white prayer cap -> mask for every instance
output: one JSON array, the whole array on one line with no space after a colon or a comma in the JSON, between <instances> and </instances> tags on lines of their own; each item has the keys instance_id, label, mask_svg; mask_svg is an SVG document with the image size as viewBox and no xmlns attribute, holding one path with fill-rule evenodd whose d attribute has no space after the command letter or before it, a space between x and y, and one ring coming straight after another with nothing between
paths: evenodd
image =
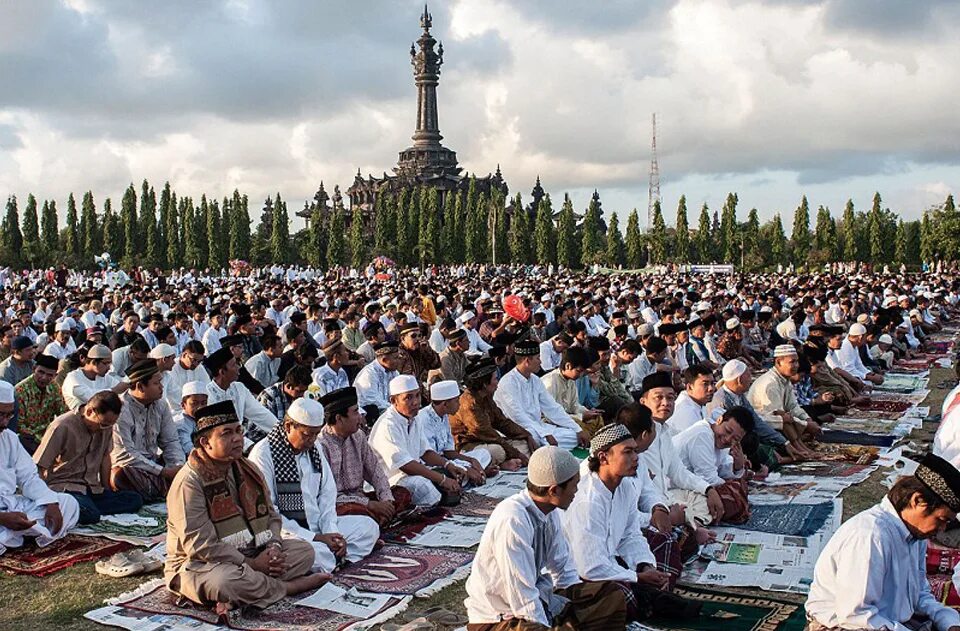
<instances>
[{"instance_id":1,"label":"white prayer cap","mask_svg":"<svg viewBox=\"0 0 960 631\"><path fill-rule=\"evenodd\" d=\"M797 330L796 325L792 319L788 319L777 325L776 330L779 335L785 339L798 339Z\"/></svg>"},{"instance_id":2,"label":"white prayer cap","mask_svg":"<svg viewBox=\"0 0 960 631\"><path fill-rule=\"evenodd\" d=\"M897 297L897 302L909 301L909 297L906 295L902 294Z\"/></svg>"},{"instance_id":3,"label":"white prayer cap","mask_svg":"<svg viewBox=\"0 0 960 631\"><path fill-rule=\"evenodd\" d=\"M861 324L865 325L869 322L870 318L871 317L867 314L863 313L857 316L857 320L856 321Z\"/></svg>"},{"instance_id":4,"label":"white prayer cap","mask_svg":"<svg viewBox=\"0 0 960 631\"><path fill-rule=\"evenodd\" d=\"M897 299L893 296L888 296L888 297L884 299L883 304L884 307L889 307L893 306L897 304Z\"/></svg>"},{"instance_id":5,"label":"white prayer cap","mask_svg":"<svg viewBox=\"0 0 960 631\"><path fill-rule=\"evenodd\" d=\"M772 313L773 309L768 305L765 305L760 308L760 312L763 313Z\"/></svg>"},{"instance_id":6,"label":"white prayer cap","mask_svg":"<svg viewBox=\"0 0 960 631\"><path fill-rule=\"evenodd\" d=\"M460 396L460 388L456 381L452 380L444 380L432 384L430 388L430 394L432 401L436 402L454 399Z\"/></svg>"},{"instance_id":7,"label":"white prayer cap","mask_svg":"<svg viewBox=\"0 0 960 631\"><path fill-rule=\"evenodd\" d=\"M793 307L794 305L794 301L789 297L784 300L782 304L785 308L789 309Z\"/></svg>"},{"instance_id":8,"label":"white prayer cap","mask_svg":"<svg viewBox=\"0 0 960 631\"><path fill-rule=\"evenodd\" d=\"M187 396L202 395L207 395L206 384L201 381L191 381L184 384L182 390L181 399L186 398Z\"/></svg>"},{"instance_id":9,"label":"white prayer cap","mask_svg":"<svg viewBox=\"0 0 960 631\"><path fill-rule=\"evenodd\" d=\"M72 318L65 318L57 323L55 327L55 332L70 331L74 329Z\"/></svg>"},{"instance_id":10,"label":"white prayer cap","mask_svg":"<svg viewBox=\"0 0 960 631\"><path fill-rule=\"evenodd\" d=\"M0 404L10 404L14 403L14 387L6 381L0 381Z\"/></svg>"},{"instance_id":11,"label":"white prayer cap","mask_svg":"<svg viewBox=\"0 0 960 631\"><path fill-rule=\"evenodd\" d=\"M694 311L706 311L710 310L712 306L711 303L704 301L699 301L694 307Z\"/></svg>"},{"instance_id":12,"label":"white prayer cap","mask_svg":"<svg viewBox=\"0 0 960 631\"><path fill-rule=\"evenodd\" d=\"M641 315L645 322L652 324L655 324L659 322L659 319L656 315L654 311L651 307L644 307L641 311Z\"/></svg>"},{"instance_id":13,"label":"white prayer cap","mask_svg":"<svg viewBox=\"0 0 960 631\"><path fill-rule=\"evenodd\" d=\"M652 324L648 323L643 323L637 330L637 335L642 337L643 336L648 336L654 334L654 328Z\"/></svg>"},{"instance_id":14,"label":"white prayer cap","mask_svg":"<svg viewBox=\"0 0 960 631\"><path fill-rule=\"evenodd\" d=\"M475 313L473 311L467 310L460 315L457 320L459 324L463 324L467 322L475 317Z\"/></svg>"},{"instance_id":15,"label":"white prayer cap","mask_svg":"<svg viewBox=\"0 0 960 631\"><path fill-rule=\"evenodd\" d=\"M579 460L568 451L557 446L547 445L536 450L530 457L527 476L529 482L535 486L548 487L562 484L568 481L578 473L580 464Z\"/></svg>"},{"instance_id":16,"label":"white prayer cap","mask_svg":"<svg viewBox=\"0 0 960 631\"><path fill-rule=\"evenodd\" d=\"M316 401L305 397L301 397L293 401L288 408L286 414L289 418L301 425L312 427L322 427L324 424L324 410L323 405Z\"/></svg>"},{"instance_id":17,"label":"white prayer cap","mask_svg":"<svg viewBox=\"0 0 960 631\"><path fill-rule=\"evenodd\" d=\"M419 386L415 377L411 375L399 375L391 380L389 384L389 395L392 396L401 394L419 389Z\"/></svg>"},{"instance_id":18,"label":"white prayer cap","mask_svg":"<svg viewBox=\"0 0 960 631\"><path fill-rule=\"evenodd\" d=\"M793 345L789 344L782 344L776 346L774 350L774 358L782 357L795 356L798 354L796 349Z\"/></svg>"},{"instance_id":19,"label":"white prayer cap","mask_svg":"<svg viewBox=\"0 0 960 631\"><path fill-rule=\"evenodd\" d=\"M747 369L747 365L743 362L737 359L732 359L724 364L722 372L722 379L725 381L733 381L739 378Z\"/></svg>"},{"instance_id":20,"label":"white prayer cap","mask_svg":"<svg viewBox=\"0 0 960 631\"><path fill-rule=\"evenodd\" d=\"M741 325L741 321L736 317L732 317L726 321L725 328L729 331L737 329Z\"/></svg>"},{"instance_id":21,"label":"white prayer cap","mask_svg":"<svg viewBox=\"0 0 960 631\"><path fill-rule=\"evenodd\" d=\"M171 345L164 343L160 343L148 353L149 358L154 359L162 359L167 357L176 356L176 349Z\"/></svg>"},{"instance_id":22,"label":"white prayer cap","mask_svg":"<svg viewBox=\"0 0 960 631\"><path fill-rule=\"evenodd\" d=\"M921 314L919 310L917 309L912 309L909 313L910 318L911 317L915 317L920 318Z\"/></svg>"},{"instance_id":23,"label":"white prayer cap","mask_svg":"<svg viewBox=\"0 0 960 631\"><path fill-rule=\"evenodd\" d=\"M879 337L878 342L884 344L891 345L893 344L893 340L889 334L884 334Z\"/></svg>"},{"instance_id":24,"label":"white prayer cap","mask_svg":"<svg viewBox=\"0 0 960 631\"><path fill-rule=\"evenodd\" d=\"M87 351L87 359L111 359L112 354L109 348L102 344L98 344L93 346Z\"/></svg>"},{"instance_id":25,"label":"white prayer cap","mask_svg":"<svg viewBox=\"0 0 960 631\"><path fill-rule=\"evenodd\" d=\"M866 334L866 328L863 324L859 323L852 324L848 332L849 336L861 336Z\"/></svg>"}]
</instances>

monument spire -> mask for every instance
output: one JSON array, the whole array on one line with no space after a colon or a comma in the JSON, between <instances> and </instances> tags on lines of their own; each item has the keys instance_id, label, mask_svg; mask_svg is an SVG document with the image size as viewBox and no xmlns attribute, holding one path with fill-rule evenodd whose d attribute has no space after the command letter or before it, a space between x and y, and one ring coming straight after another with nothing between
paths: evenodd
<instances>
[{"instance_id":1,"label":"monument spire","mask_svg":"<svg viewBox=\"0 0 960 631\"><path fill-rule=\"evenodd\" d=\"M416 43L411 45L411 63L414 68L414 76L418 91L418 105L416 129L412 137L416 147L426 147L439 146L442 138L439 130L436 88L439 82L440 68L443 62L443 47L441 42L437 51L433 50L437 42L430 32L432 25L432 17L426 4L420 20L420 26L424 31ZM415 50L418 45L419 51Z\"/></svg>"}]
</instances>

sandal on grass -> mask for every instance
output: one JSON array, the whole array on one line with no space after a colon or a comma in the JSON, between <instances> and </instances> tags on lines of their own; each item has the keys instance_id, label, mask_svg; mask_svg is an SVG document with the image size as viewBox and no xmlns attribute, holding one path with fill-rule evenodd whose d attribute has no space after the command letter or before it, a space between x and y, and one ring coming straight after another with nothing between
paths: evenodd
<instances>
[{"instance_id":1,"label":"sandal on grass","mask_svg":"<svg viewBox=\"0 0 960 631\"><path fill-rule=\"evenodd\" d=\"M403 624L389 623L384 624L380 627L382 631L433 631L437 627L426 618L421 616L407 622Z\"/></svg>"},{"instance_id":2,"label":"sandal on grass","mask_svg":"<svg viewBox=\"0 0 960 631\"><path fill-rule=\"evenodd\" d=\"M143 564L132 559L125 553L116 553L107 559L99 561L95 564L95 569L97 573L116 578L120 578L134 575L143 572L144 568Z\"/></svg>"}]
</instances>

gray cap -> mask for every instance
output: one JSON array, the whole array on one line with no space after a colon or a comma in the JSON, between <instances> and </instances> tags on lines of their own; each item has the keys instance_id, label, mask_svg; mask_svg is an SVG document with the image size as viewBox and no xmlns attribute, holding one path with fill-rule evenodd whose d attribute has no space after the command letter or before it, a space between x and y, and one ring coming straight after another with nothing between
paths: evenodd
<instances>
[{"instance_id":1,"label":"gray cap","mask_svg":"<svg viewBox=\"0 0 960 631\"><path fill-rule=\"evenodd\" d=\"M580 461L568 451L557 446L547 445L538 449L531 455L528 465L528 480L531 484L541 487L546 487L563 484L575 476L579 471Z\"/></svg>"}]
</instances>

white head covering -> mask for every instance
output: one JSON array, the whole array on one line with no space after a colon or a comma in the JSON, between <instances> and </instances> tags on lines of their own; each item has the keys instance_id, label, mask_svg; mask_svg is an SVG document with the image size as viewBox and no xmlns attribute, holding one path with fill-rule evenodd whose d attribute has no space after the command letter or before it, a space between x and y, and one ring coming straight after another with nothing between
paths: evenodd
<instances>
[{"instance_id":1,"label":"white head covering","mask_svg":"<svg viewBox=\"0 0 960 631\"><path fill-rule=\"evenodd\" d=\"M886 334L884 334L879 337L878 342L884 344L892 345L893 341L890 335Z\"/></svg>"},{"instance_id":2,"label":"white head covering","mask_svg":"<svg viewBox=\"0 0 960 631\"><path fill-rule=\"evenodd\" d=\"M462 325L475 317L475 313L473 311L467 310L460 315L457 319L457 322Z\"/></svg>"},{"instance_id":3,"label":"white head covering","mask_svg":"<svg viewBox=\"0 0 960 631\"><path fill-rule=\"evenodd\" d=\"M849 330L849 336L860 336L866 334L866 329L863 324L859 323L852 324Z\"/></svg>"},{"instance_id":4,"label":"white head covering","mask_svg":"<svg viewBox=\"0 0 960 631\"><path fill-rule=\"evenodd\" d=\"M15 402L14 393L14 387L6 381L0 381L0 404L11 404Z\"/></svg>"},{"instance_id":5,"label":"white head covering","mask_svg":"<svg viewBox=\"0 0 960 631\"><path fill-rule=\"evenodd\" d=\"M777 325L776 330L779 335L785 339L790 340L797 340L798 338L796 325L793 320L789 318Z\"/></svg>"},{"instance_id":6,"label":"white head covering","mask_svg":"<svg viewBox=\"0 0 960 631\"><path fill-rule=\"evenodd\" d=\"M726 321L725 326L726 330L730 331L736 329L740 326L741 322L738 317L732 317Z\"/></svg>"},{"instance_id":7,"label":"white head covering","mask_svg":"<svg viewBox=\"0 0 960 631\"><path fill-rule=\"evenodd\" d=\"M568 451L557 446L547 445L536 450L531 456L529 461L527 478L531 484L542 487L547 487L562 484L574 477L579 471L579 460Z\"/></svg>"},{"instance_id":8,"label":"white head covering","mask_svg":"<svg viewBox=\"0 0 960 631\"><path fill-rule=\"evenodd\" d=\"M93 346L88 350L87 355L88 359L110 359L112 356L110 349L104 345L98 344Z\"/></svg>"},{"instance_id":9,"label":"white head covering","mask_svg":"<svg viewBox=\"0 0 960 631\"><path fill-rule=\"evenodd\" d=\"M796 348L792 345L788 344L783 344L781 345L777 345L774 350L774 358L793 356L798 355Z\"/></svg>"},{"instance_id":10,"label":"white head covering","mask_svg":"<svg viewBox=\"0 0 960 631\"><path fill-rule=\"evenodd\" d=\"M324 424L324 408L319 402L304 397L300 397L293 402L288 408L286 413L294 421L302 425L312 427L322 427Z\"/></svg>"},{"instance_id":11,"label":"white head covering","mask_svg":"<svg viewBox=\"0 0 960 631\"><path fill-rule=\"evenodd\" d=\"M416 390L420 387L419 386L415 377L411 375L399 375L391 380L389 384L389 395L392 396Z\"/></svg>"},{"instance_id":12,"label":"white head covering","mask_svg":"<svg viewBox=\"0 0 960 631\"><path fill-rule=\"evenodd\" d=\"M430 394L432 401L436 402L450 400L459 397L461 393L460 388L456 381L452 380L444 380L432 384L430 388Z\"/></svg>"},{"instance_id":13,"label":"white head covering","mask_svg":"<svg viewBox=\"0 0 960 631\"><path fill-rule=\"evenodd\" d=\"M187 396L202 395L207 395L206 384L201 381L191 381L184 384L182 390L181 399L186 398Z\"/></svg>"},{"instance_id":14,"label":"white head covering","mask_svg":"<svg viewBox=\"0 0 960 631\"><path fill-rule=\"evenodd\" d=\"M151 350L148 355L150 359L162 359L167 357L176 356L176 349L171 345L164 343L159 343L156 347Z\"/></svg>"},{"instance_id":15,"label":"white head covering","mask_svg":"<svg viewBox=\"0 0 960 631\"><path fill-rule=\"evenodd\" d=\"M722 372L722 377L724 381L733 381L739 378L747 369L747 365L743 362L737 359L732 359L724 364Z\"/></svg>"}]
</instances>

